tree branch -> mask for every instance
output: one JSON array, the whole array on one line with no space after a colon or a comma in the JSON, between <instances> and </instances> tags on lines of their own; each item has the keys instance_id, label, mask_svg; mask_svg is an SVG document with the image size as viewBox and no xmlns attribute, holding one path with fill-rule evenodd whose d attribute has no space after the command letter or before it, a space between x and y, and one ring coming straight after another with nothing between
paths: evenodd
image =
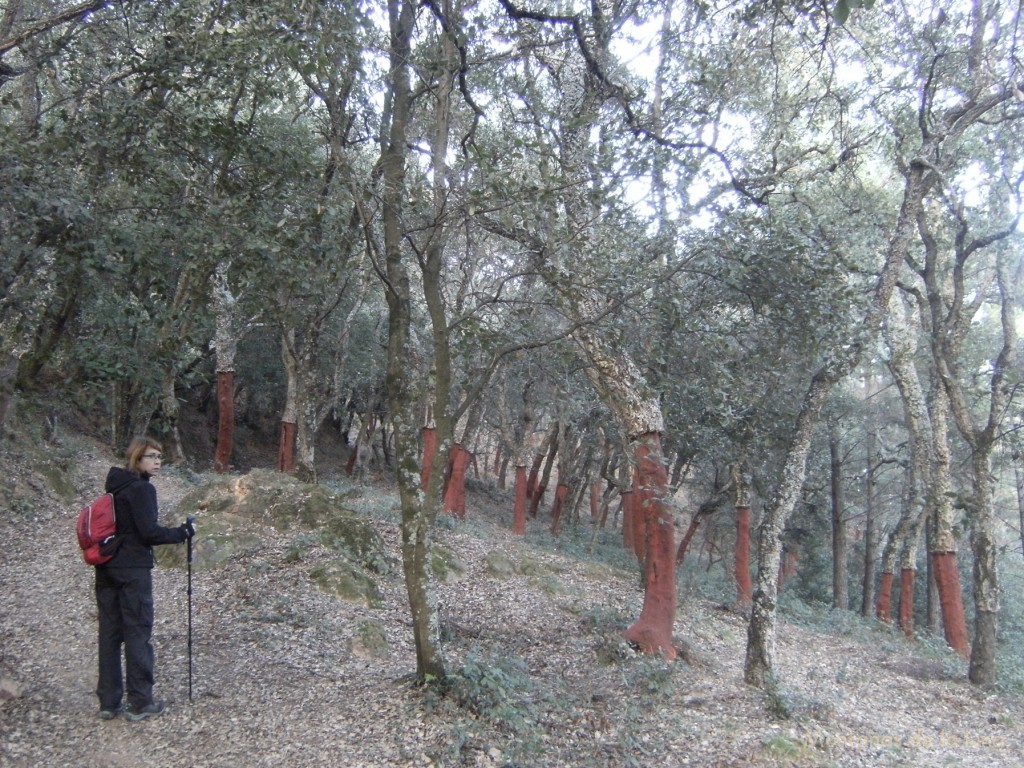
<instances>
[{"instance_id":1,"label":"tree branch","mask_svg":"<svg viewBox=\"0 0 1024 768\"><path fill-rule=\"evenodd\" d=\"M93 0L89 2L81 3L51 17L41 19L29 25L14 35L4 40L0 40L0 58L13 49L24 44L27 40L62 24L79 19L108 5L111 0Z\"/></svg>"}]
</instances>

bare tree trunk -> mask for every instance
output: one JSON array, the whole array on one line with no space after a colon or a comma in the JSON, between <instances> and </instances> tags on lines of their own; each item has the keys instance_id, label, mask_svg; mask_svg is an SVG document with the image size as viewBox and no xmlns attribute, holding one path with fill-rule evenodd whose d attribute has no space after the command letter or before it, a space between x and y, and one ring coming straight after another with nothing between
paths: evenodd
<instances>
[{"instance_id":1,"label":"bare tree trunk","mask_svg":"<svg viewBox=\"0 0 1024 768\"><path fill-rule=\"evenodd\" d=\"M1021 541L1022 551L1024 555L1024 468L1020 463L1022 458L1019 453L1015 452L1012 457L1014 465L1018 511L1019 532ZM2 414L0 414L0 426L2 426Z\"/></svg>"},{"instance_id":2,"label":"bare tree trunk","mask_svg":"<svg viewBox=\"0 0 1024 768\"><path fill-rule=\"evenodd\" d=\"M290 474L295 473L295 442L296 426L298 419L298 362L293 352L293 346L287 338L290 332L282 334L282 359L284 364L287 380L286 396L284 409L281 420L277 465L278 471Z\"/></svg>"},{"instance_id":3,"label":"bare tree trunk","mask_svg":"<svg viewBox=\"0 0 1024 768\"><path fill-rule=\"evenodd\" d=\"M865 618L870 617L875 603L875 561L877 556L876 547L875 516L875 435L873 424L869 429L866 439L867 469L865 476L865 518L864 553L862 575L862 584L861 615Z\"/></svg>"},{"instance_id":4,"label":"bare tree trunk","mask_svg":"<svg viewBox=\"0 0 1024 768\"><path fill-rule=\"evenodd\" d=\"M422 468L419 462L419 441L422 421L419 414L415 372L411 370L413 305L412 284L406 263L406 232L402 206L407 196L405 179L413 101L411 82L412 40L418 4L409 0L387 0L390 28L387 97L390 108L381 157L382 220L389 328L388 343L387 391L395 445L396 473L402 508L402 551L406 588L411 610L419 679L426 681L442 681L446 678L437 595L433 580L430 530L440 508L440 482L432 471L429 493L422 493ZM423 295L431 326L431 359L438 446L434 467L447 463L453 436L452 416L450 411L451 373L448 328L442 295L441 272L446 236L444 230L447 175L446 163L452 83L458 68L458 52L453 38L455 26L444 27L438 40L431 147L431 203L435 217L426 248L419 254Z\"/></svg>"}]
</instances>

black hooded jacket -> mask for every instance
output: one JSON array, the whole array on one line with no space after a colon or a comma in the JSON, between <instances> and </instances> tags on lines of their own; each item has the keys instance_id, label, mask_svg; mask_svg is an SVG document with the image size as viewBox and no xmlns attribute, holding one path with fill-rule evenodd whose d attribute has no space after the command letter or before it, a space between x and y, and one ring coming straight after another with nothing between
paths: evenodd
<instances>
[{"instance_id":1,"label":"black hooded jacket","mask_svg":"<svg viewBox=\"0 0 1024 768\"><path fill-rule=\"evenodd\" d=\"M153 545L180 543L187 539L185 531L180 527L169 528L160 526L158 522L158 507L156 490L150 482L148 474L140 475L120 467L111 467L105 482L105 490L114 494L117 538L121 541L116 553L110 561L99 567L110 568L152 568L154 564Z\"/></svg>"}]
</instances>

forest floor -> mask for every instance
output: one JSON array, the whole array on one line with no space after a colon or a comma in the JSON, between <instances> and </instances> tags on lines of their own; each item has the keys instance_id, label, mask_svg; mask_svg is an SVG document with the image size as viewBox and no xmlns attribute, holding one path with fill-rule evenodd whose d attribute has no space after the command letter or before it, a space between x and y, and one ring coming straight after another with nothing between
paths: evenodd
<instances>
[{"instance_id":1,"label":"forest floor","mask_svg":"<svg viewBox=\"0 0 1024 768\"><path fill-rule=\"evenodd\" d=\"M378 581L384 599L375 609L321 592L309 577L310 558L289 556L289 539L272 529L255 528L254 545L220 567L193 572L192 698L189 694L187 574L183 568L161 567L155 571L157 695L169 703L166 715L139 723L98 720L95 694L95 617L91 569L82 563L73 534L75 510L101 481L112 460L85 439L63 443L77 496L73 504L55 494L35 463L7 447L0 451L0 484L9 503L0 513L0 766L112 768L145 765L155 768L470 766L1007 766L1024 765L1024 701L1018 696L978 690L966 681L964 664L943 651L908 641L891 629L843 613L816 624L782 615L777 638L777 688L770 694L750 688L741 679L747 623L739 613L682 591L675 632L684 653L672 663L633 654L617 634L637 616L643 598L634 568L589 557L586 548L550 538L540 520L524 539L507 531L509 497L480 489L470 496L466 522L439 522L435 539L460 557L465 573L439 585L447 661L455 684L446 698L411 682L415 659L401 569ZM384 482L351 487L353 503L368 511L396 561L400 557L396 494ZM165 524L179 523L176 504L203 477L172 468L156 480ZM378 644L366 643L367 626L383 630Z\"/></svg>"}]
</instances>

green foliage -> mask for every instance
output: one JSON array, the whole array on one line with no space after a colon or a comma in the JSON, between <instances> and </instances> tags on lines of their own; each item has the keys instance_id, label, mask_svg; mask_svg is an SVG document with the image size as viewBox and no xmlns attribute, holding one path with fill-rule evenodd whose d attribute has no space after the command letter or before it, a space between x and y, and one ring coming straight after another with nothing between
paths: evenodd
<instances>
[{"instance_id":1,"label":"green foliage","mask_svg":"<svg viewBox=\"0 0 1024 768\"><path fill-rule=\"evenodd\" d=\"M634 663L630 671L632 686L646 699L648 706L655 707L660 705L666 699L670 698L676 691L677 671L680 665L674 661L666 661L660 658L640 657Z\"/></svg>"},{"instance_id":2,"label":"green foliage","mask_svg":"<svg viewBox=\"0 0 1024 768\"><path fill-rule=\"evenodd\" d=\"M537 714L531 700L534 686L525 663L518 659L500 658L473 651L459 669L449 675L446 682L449 698L460 707L490 722L495 726L517 732L527 729Z\"/></svg>"}]
</instances>

